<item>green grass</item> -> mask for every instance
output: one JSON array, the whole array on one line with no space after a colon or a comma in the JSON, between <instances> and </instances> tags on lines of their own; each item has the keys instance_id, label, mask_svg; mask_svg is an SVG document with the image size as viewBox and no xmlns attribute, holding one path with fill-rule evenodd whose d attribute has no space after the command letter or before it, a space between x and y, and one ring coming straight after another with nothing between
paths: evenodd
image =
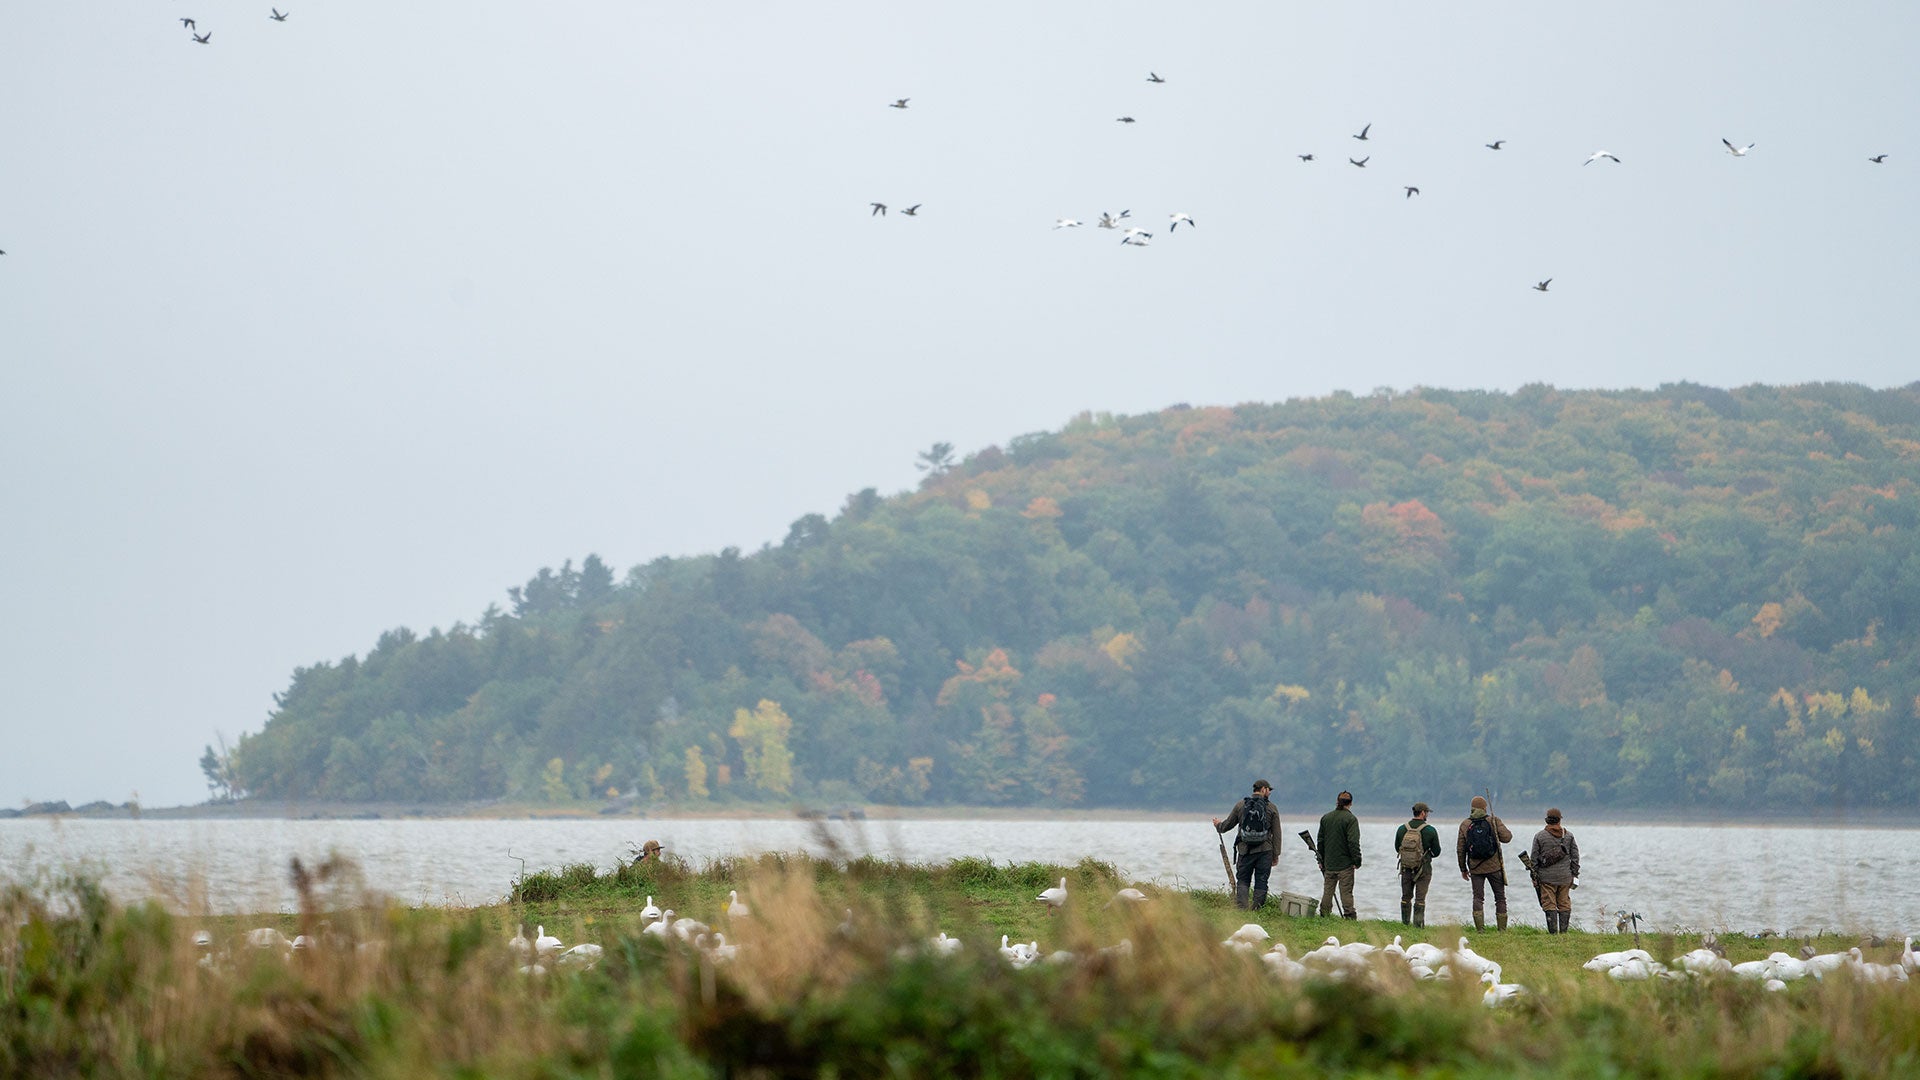
<instances>
[{"instance_id":1,"label":"green grass","mask_svg":"<svg viewBox=\"0 0 1920 1080\"><path fill-rule=\"evenodd\" d=\"M359 894L346 873L309 886L299 916L185 921L149 904L122 908L84 879L0 894L0 1076L529 1076L1381 1076L1859 1077L1920 1074L1920 987L1804 982L1779 995L1740 981L1620 984L1578 966L1594 953L1632 946L1632 935L1468 932L1474 948L1534 991L1512 1008L1484 1008L1478 983L1414 983L1383 963L1376 982L1278 982L1260 962L1218 944L1249 917L1218 894L1162 892L1140 907L1107 904L1121 882L1111 866L1089 860L1070 867L963 860L937 866L773 855L693 866L677 861L531 874L505 904L473 909L405 909ZM596 970L525 977L504 943L521 924L606 949ZM730 965L639 932L646 896L722 928L742 949ZM1283 918L1269 910L1256 919L1298 955L1331 935L1383 943L1416 936L1397 922ZM286 958L231 943L262 923L314 935L324 946ZM1076 962L1013 970L996 953L1001 934L1077 954ZM966 941L962 955L945 962L914 946L941 929ZM1801 942L1729 940L1730 960L1796 950ZM190 936L204 926L226 944L203 969ZM1065 875L1068 905L1051 916L1035 896ZM754 905L754 916L730 923L720 912L731 889ZM1694 947L1693 938L1641 939L1662 959ZM1421 938L1451 945L1462 929L1432 925ZM1134 948L1127 958L1099 951L1125 937ZM836 929L851 908L854 934ZM1828 938L1821 951L1856 943ZM1886 961L1897 946L1869 950Z\"/></svg>"}]
</instances>

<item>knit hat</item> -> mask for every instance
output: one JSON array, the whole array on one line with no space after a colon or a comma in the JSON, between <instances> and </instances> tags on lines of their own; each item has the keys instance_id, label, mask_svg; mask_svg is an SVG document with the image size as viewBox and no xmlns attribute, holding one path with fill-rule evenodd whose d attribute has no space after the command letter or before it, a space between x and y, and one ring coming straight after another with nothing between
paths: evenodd
<instances>
[{"instance_id":1,"label":"knit hat","mask_svg":"<svg viewBox=\"0 0 1920 1080\"><path fill-rule=\"evenodd\" d=\"M1561 811L1557 808L1551 808L1546 812L1545 819L1546 823L1551 824L1556 824L1560 822L1562 818Z\"/></svg>"},{"instance_id":2,"label":"knit hat","mask_svg":"<svg viewBox=\"0 0 1920 1080\"><path fill-rule=\"evenodd\" d=\"M1485 810L1489 808L1486 799L1480 796L1474 796L1471 801L1470 808L1474 809Z\"/></svg>"}]
</instances>

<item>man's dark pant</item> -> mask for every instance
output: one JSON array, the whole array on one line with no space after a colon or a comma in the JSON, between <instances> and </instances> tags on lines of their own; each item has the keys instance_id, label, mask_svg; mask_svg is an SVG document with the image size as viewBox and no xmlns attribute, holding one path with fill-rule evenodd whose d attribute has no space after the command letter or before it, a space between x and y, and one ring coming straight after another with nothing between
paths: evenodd
<instances>
[{"instance_id":1,"label":"man's dark pant","mask_svg":"<svg viewBox=\"0 0 1920 1080\"><path fill-rule=\"evenodd\" d=\"M1237 853L1235 902L1237 907L1257 909L1263 906L1267 895L1274 853L1266 850ZM1248 894L1251 887L1251 900Z\"/></svg>"}]
</instances>

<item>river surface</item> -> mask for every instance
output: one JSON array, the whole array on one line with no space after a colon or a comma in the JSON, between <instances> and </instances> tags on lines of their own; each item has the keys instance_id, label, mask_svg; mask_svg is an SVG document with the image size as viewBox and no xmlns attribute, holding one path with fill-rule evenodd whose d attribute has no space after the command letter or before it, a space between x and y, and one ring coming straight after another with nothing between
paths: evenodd
<instances>
[{"instance_id":1,"label":"river surface","mask_svg":"<svg viewBox=\"0 0 1920 1080\"><path fill-rule=\"evenodd\" d=\"M290 856L314 864L336 852L357 862L367 887L408 905L480 906L500 900L519 874L586 862L608 870L649 837L696 866L711 858L769 851L827 853L826 843L845 851L933 864L971 855L1003 864L1035 861L1071 865L1086 856L1111 863L1130 879L1169 888L1220 889L1225 885L1218 844L1204 817L1187 820L897 820L817 823L790 819L653 819L156 820L28 818L0 820L0 881L29 883L80 868L94 875L122 902L152 898L182 914L292 911L296 901L287 873ZM1611 930L1615 910L1639 912L1643 929L1714 928L1750 932L1872 931L1900 936L1920 929L1920 829L1842 826L1571 824L1582 854L1581 886L1574 894L1576 927ZM1398 820L1363 820L1357 903L1364 918L1398 918L1398 882L1391 842ZM1430 921L1467 920L1471 894L1453 866L1454 821L1438 821L1444 849L1429 899ZM1319 876L1299 839L1291 823L1271 888L1319 896ZM1537 825L1511 822L1517 843L1508 847L1514 919L1528 925L1544 925L1513 854L1529 841Z\"/></svg>"}]
</instances>

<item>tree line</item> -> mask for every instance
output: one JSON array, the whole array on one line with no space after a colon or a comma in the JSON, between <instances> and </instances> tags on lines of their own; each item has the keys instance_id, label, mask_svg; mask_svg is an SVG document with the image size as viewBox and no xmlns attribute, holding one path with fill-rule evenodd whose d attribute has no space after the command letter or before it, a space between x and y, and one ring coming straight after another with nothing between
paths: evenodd
<instances>
[{"instance_id":1,"label":"tree line","mask_svg":"<svg viewBox=\"0 0 1920 1080\"><path fill-rule=\"evenodd\" d=\"M296 669L262 727L201 758L214 796L354 800L585 799L1141 807L1210 805L1260 773L1287 792L1364 788L1384 798L1488 787L1510 798L1631 807L1809 808L1913 805L1920 800L1920 384L1885 391L1838 384L1724 390L1682 383L1644 391L1393 391L1129 416L1091 415L954 460L946 443L924 454L920 487L892 496L861 490L835 513L802 516L777 546L650 562L618 575L595 555L541 571L469 625L382 633L367 653Z\"/></svg>"}]
</instances>

